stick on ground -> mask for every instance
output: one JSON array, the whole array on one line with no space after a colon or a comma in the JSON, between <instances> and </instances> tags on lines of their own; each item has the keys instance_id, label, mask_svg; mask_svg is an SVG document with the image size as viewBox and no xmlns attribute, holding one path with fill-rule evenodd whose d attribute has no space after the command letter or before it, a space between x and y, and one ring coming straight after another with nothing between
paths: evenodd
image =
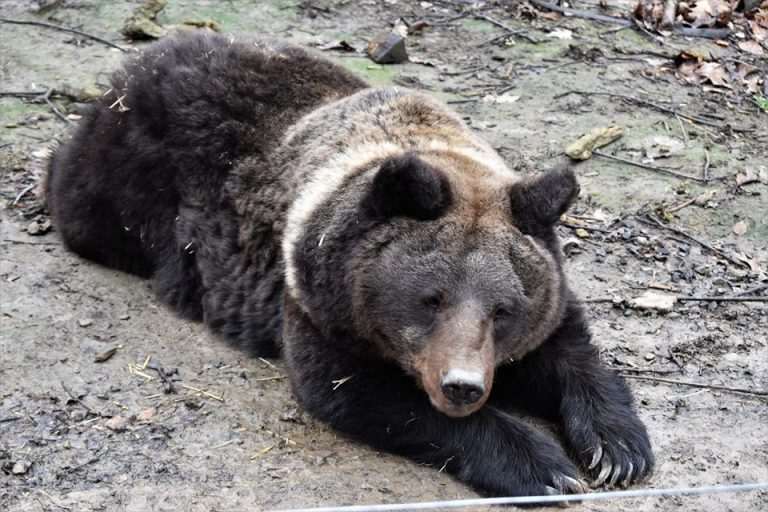
<instances>
[{"instance_id":1,"label":"stick on ground","mask_svg":"<svg viewBox=\"0 0 768 512\"><path fill-rule=\"evenodd\" d=\"M118 45L100 37L78 30L49 23L36 21L18 20L0 18L0 23L38 26L75 34L88 38L124 52L127 52L128 50Z\"/></svg>"},{"instance_id":2,"label":"stick on ground","mask_svg":"<svg viewBox=\"0 0 768 512\"><path fill-rule=\"evenodd\" d=\"M741 393L748 394L761 397L768 396L768 390L758 389L752 389L732 387L710 384L706 384L656 377L652 377L643 375L627 374L622 376L626 378L664 383L678 385L717 390Z\"/></svg>"}]
</instances>

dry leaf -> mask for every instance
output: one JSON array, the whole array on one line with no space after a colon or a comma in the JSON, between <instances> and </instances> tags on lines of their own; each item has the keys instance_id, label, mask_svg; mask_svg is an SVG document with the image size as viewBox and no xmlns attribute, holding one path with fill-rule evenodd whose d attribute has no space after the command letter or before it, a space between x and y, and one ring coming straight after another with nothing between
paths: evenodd
<instances>
[{"instance_id":1,"label":"dry leaf","mask_svg":"<svg viewBox=\"0 0 768 512\"><path fill-rule=\"evenodd\" d=\"M108 360L117 352L118 348L119 347L115 346L99 354L94 357L94 362L99 363L104 362Z\"/></svg>"},{"instance_id":2,"label":"dry leaf","mask_svg":"<svg viewBox=\"0 0 768 512\"><path fill-rule=\"evenodd\" d=\"M115 416L105 421L104 426L109 429L117 432L121 432L127 430L127 419L122 416Z\"/></svg>"},{"instance_id":3,"label":"dry leaf","mask_svg":"<svg viewBox=\"0 0 768 512\"><path fill-rule=\"evenodd\" d=\"M762 165L759 170L747 169L745 171L737 173L736 178L736 182L739 186L752 183L759 182L763 184L768 184L768 167Z\"/></svg>"},{"instance_id":4,"label":"dry leaf","mask_svg":"<svg viewBox=\"0 0 768 512\"><path fill-rule=\"evenodd\" d=\"M589 238L591 237L590 233L586 230L582 228L578 228L574 230L575 235L580 238L584 239L585 238Z\"/></svg>"},{"instance_id":5,"label":"dry leaf","mask_svg":"<svg viewBox=\"0 0 768 512\"><path fill-rule=\"evenodd\" d=\"M708 204L714 197L718 190L711 190L701 194L694 199L694 204L698 206L703 207L707 206Z\"/></svg>"},{"instance_id":6,"label":"dry leaf","mask_svg":"<svg viewBox=\"0 0 768 512\"><path fill-rule=\"evenodd\" d=\"M732 229L733 233L739 236L740 236L746 233L748 227L746 222L745 221L741 221L737 223L732 227Z\"/></svg>"},{"instance_id":7,"label":"dry leaf","mask_svg":"<svg viewBox=\"0 0 768 512\"><path fill-rule=\"evenodd\" d=\"M756 56L761 56L764 54L764 50L757 41L753 40L746 40L738 43L738 47L742 50Z\"/></svg>"},{"instance_id":8,"label":"dry leaf","mask_svg":"<svg viewBox=\"0 0 768 512\"><path fill-rule=\"evenodd\" d=\"M685 148L684 141L673 137L663 136L651 136L644 143L644 151L647 159L651 161L658 158L663 158L676 155L684 151Z\"/></svg>"},{"instance_id":9,"label":"dry leaf","mask_svg":"<svg viewBox=\"0 0 768 512\"><path fill-rule=\"evenodd\" d=\"M513 103L519 100L521 96L505 94L499 95L494 95L486 95L481 99L486 102L501 103Z\"/></svg>"},{"instance_id":10,"label":"dry leaf","mask_svg":"<svg viewBox=\"0 0 768 512\"><path fill-rule=\"evenodd\" d=\"M696 73L701 79L699 83L702 83L708 80L714 85L732 89L727 71L723 68L721 64L714 62L706 62L701 64Z\"/></svg>"},{"instance_id":11,"label":"dry leaf","mask_svg":"<svg viewBox=\"0 0 768 512\"><path fill-rule=\"evenodd\" d=\"M135 417L136 421L143 423L149 423L156 414L157 410L154 408L149 408L138 413Z\"/></svg>"},{"instance_id":12,"label":"dry leaf","mask_svg":"<svg viewBox=\"0 0 768 512\"><path fill-rule=\"evenodd\" d=\"M572 39L573 34L571 30L559 28L555 28L555 29L549 32L546 36L547 38L563 40L568 40Z\"/></svg>"}]
</instances>

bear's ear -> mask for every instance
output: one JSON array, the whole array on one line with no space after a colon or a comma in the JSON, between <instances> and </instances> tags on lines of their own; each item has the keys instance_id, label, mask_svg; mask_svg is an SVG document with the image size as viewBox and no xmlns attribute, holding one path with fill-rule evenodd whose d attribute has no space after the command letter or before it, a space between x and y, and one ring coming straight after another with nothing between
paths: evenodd
<instances>
[{"instance_id":1,"label":"bear's ear","mask_svg":"<svg viewBox=\"0 0 768 512\"><path fill-rule=\"evenodd\" d=\"M432 220L438 218L447 208L451 202L450 186L446 177L411 152L388 159L384 162L375 176L369 193L364 204L368 214L373 217L386 218L397 216L404 216L420 220Z\"/></svg>"},{"instance_id":2,"label":"bear's ear","mask_svg":"<svg viewBox=\"0 0 768 512\"><path fill-rule=\"evenodd\" d=\"M563 168L544 172L536 176L524 179L512 186L510 193L513 222L524 233L536 236L546 233L568 209L579 193L580 189L573 170L569 168Z\"/></svg>"}]
</instances>

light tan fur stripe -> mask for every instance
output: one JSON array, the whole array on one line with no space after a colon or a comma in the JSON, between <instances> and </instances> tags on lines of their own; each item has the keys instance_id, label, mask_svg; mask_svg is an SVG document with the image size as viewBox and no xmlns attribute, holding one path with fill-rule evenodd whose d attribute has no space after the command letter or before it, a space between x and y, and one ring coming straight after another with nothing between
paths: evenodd
<instances>
[{"instance_id":1,"label":"light tan fur stripe","mask_svg":"<svg viewBox=\"0 0 768 512\"><path fill-rule=\"evenodd\" d=\"M371 169L370 163L392 157L402 153L403 149L397 145L389 142L377 142L357 146L332 158L326 165L314 171L311 179L298 193L287 214L286 225L282 240L282 247L285 265L285 276L287 288L292 297L301 304L294 250L315 211L333 196L348 178Z\"/></svg>"},{"instance_id":2,"label":"light tan fur stripe","mask_svg":"<svg viewBox=\"0 0 768 512\"><path fill-rule=\"evenodd\" d=\"M325 203L330 200L349 178L372 169L373 163L408 152L419 154L438 153L475 162L479 168L498 176L508 183L515 180L515 176L492 148L474 135L466 125L452 112L428 96L392 88L390 97L383 98L379 104L378 123L389 126L388 131L380 132L375 129L363 135L349 133L348 147L333 155L326 155L316 147L311 147L301 160L300 165L319 166L308 170L310 177L298 191L288 211L282 243L286 287L291 296L301 304L295 252L297 245L316 211ZM303 134L314 132L318 124L338 121L333 114L345 107L337 103L331 103L314 111L289 128L283 139L282 147L291 147ZM348 105L349 118L345 122L352 124L373 122L369 112L356 108L355 101L383 91L366 90L342 101ZM400 117L401 112L423 111L432 118L425 125L413 125L408 116Z\"/></svg>"}]
</instances>

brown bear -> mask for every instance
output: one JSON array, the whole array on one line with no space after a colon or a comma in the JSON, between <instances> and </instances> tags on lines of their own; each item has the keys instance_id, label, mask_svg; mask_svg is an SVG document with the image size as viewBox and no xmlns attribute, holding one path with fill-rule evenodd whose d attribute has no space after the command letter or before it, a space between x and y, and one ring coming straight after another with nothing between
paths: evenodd
<instances>
[{"instance_id":1,"label":"brown bear","mask_svg":"<svg viewBox=\"0 0 768 512\"><path fill-rule=\"evenodd\" d=\"M372 445L445 470L488 495L535 495L586 490L579 467L595 484L628 484L650 474L654 461L646 431L633 409L631 395L622 379L601 365L578 301L568 287L554 225L579 193L573 171L561 168L530 177L513 174L496 153L443 104L422 93L399 88L374 89L341 68L308 51L270 40L195 34L166 39L149 47L113 76L111 89L83 118L73 137L57 150L48 168L48 201L56 225L68 247L93 261L150 278L158 295L182 316L201 320L223 336L263 357L284 356L294 391L305 408L340 431ZM567 451L551 439L514 416L519 409L557 422Z\"/></svg>"}]
</instances>

